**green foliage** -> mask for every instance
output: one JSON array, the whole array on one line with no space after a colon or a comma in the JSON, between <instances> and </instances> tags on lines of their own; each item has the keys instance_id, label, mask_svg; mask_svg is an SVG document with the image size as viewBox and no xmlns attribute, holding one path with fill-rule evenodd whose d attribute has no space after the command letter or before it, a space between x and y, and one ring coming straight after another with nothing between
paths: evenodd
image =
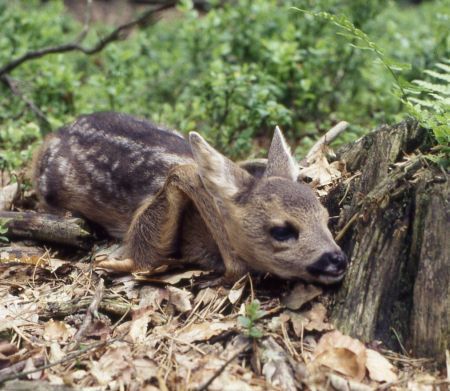
<instances>
[{"instance_id":1,"label":"green foliage","mask_svg":"<svg viewBox=\"0 0 450 391\"><path fill-rule=\"evenodd\" d=\"M3 242L9 242L9 239L5 236L8 231L8 229L6 225L9 220L10 219L0 219L0 243Z\"/></svg>"},{"instance_id":2,"label":"green foliage","mask_svg":"<svg viewBox=\"0 0 450 391\"><path fill-rule=\"evenodd\" d=\"M435 65L438 70L424 70L424 76L429 78L426 80L415 80L409 85L407 90L409 94L406 99L410 113L425 127L433 130L436 140L446 148L447 153L450 152L450 59L445 59Z\"/></svg>"},{"instance_id":3,"label":"green foliage","mask_svg":"<svg viewBox=\"0 0 450 391\"><path fill-rule=\"evenodd\" d=\"M252 338L261 338L262 334L261 330L255 326L256 322L267 314L265 311L260 309L260 303L258 300L254 300L250 304L245 305L245 316L239 316L238 319L239 323L244 327L248 336Z\"/></svg>"},{"instance_id":4,"label":"green foliage","mask_svg":"<svg viewBox=\"0 0 450 391\"><path fill-rule=\"evenodd\" d=\"M240 0L213 7L207 14L199 15L192 7L192 1L182 1L177 17L164 18L153 26L136 30L127 40L114 43L98 54L89 57L81 53L56 54L25 63L10 74L23 93L41 109L54 129L70 121L79 114L97 111L114 110L141 116L185 132L197 129L231 158L253 157L262 154L275 125L279 124L293 142L299 143L296 152L301 156L318 136L339 120L346 120L352 125L339 142L345 142L360 136L363 132L384 122L394 122L402 119L409 109L392 92L393 83L409 91L409 84L420 77L422 70L450 55L448 29L449 18L448 1L425 2L417 7L409 7L385 0L357 0L350 2L342 0ZM63 1L18 0L10 2L0 1L0 66L30 50L73 41L83 27L64 8ZM0 82L0 162L3 169L16 169L29 161L32 148L42 135L35 130L39 121L20 97L14 95ZM86 39L86 46L92 44L113 27L97 24L92 27ZM402 63L412 64L411 69L399 71L397 66ZM339 35L330 21L345 26ZM303 17L291 7L307 10ZM373 62L373 52L377 53L379 61ZM346 15L345 20L333 15Z\"/></svg>"},{"instance_id":5,"label":"green foliage","mask_svg":"<svg viewBox=\"0 0 450 391\"><path fill-rule=\"evenodd\" d=\"M422 126L432 130L437 142L444 147L444 152L449 152L450 136L450 59L436 64L440 71L430 70L423 71L431 80L413 80L412 83L405 81L401 76L401 72L411 69L411 64L400 63L387 56L379 46L370 39L368 35L358 28L345 16L338 16L323 12L313 13L306 10L295 8L296 10L333 23L345 32L344 36L353 41L352 46L362 50L367 50L373 52L386 69L392 76L395 83L394 85L400 92L400 100L406 104L408 112L420 122Z\"/></svg>"}]
</instances>

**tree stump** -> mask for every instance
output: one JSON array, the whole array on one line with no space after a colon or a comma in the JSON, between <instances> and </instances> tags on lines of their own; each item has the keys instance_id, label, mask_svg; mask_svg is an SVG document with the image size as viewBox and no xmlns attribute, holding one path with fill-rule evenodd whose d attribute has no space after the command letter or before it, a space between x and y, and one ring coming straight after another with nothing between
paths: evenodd
<instances>
[{"instance_id":1,"label":"tree stump","mask_svg":"<svg viewBox=\"0 0 450 391\"><path fill-rule=\"evenodd\" d=\"M338 329L366 341L380 340L389 348L423 357L432 357L442 362L449 347L450 331L450 272L449 241L450 223L448 174L422 156L431 148L430 134L413 121L405 121L393 127L382 127L338 152L338 159L345 161L349 172L353 174L358 173L348 184L342 183L332 190L325 201L332 214L341 214L334 228L342 247L352 261L342 286L336 294L332 310L332 318Z\"/></svg>"}]
</instances>

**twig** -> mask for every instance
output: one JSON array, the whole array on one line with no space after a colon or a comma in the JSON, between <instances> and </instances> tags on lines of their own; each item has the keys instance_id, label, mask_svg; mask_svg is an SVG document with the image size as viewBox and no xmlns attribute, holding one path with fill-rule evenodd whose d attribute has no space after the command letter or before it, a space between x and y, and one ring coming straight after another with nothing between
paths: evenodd
<instances>
[{"instance_id":1,"label":"twig","mask_svg":"<svg viewBox=\"0 0 450 391\"><path fill-rule=\"evenodd\" d=\"M50 124L47 118L43 112L37 107L35 103L24 94L19 87L17 82L5 74L0 77L0 80L4 83L6 87L10 89L12 93L21 99L26 105L43 123L46 127L50 128Z\"/></svg>"},{"instance_id":2,"label":"twig","mask_svg":"<svg viewBox=\"0 0 450 391\"><path fill-rule=\"evenodd\" d=\"M91 47L86 47L81 44L87 34L84 29L73 42L60 45L43 48L28 52L21 56L0 67L0 77L9 73L22 64L30 60L40 58L50 54L70 52L71 51L78 51L87 55L91 55L99 52L112 42L120 40L124 32L128 31L133 27L144 22L156 13L172 7L176 4L176 1L172 1L155 8L150 8L137 18L130 21L115 28L112 32L101 38Z\"/></svg>"},{"instance_id":3,"label":"twig","mask_svg":"<svg viewBox=\"0 0 450 391\"><path fill-rule=\"evenodd\" d=\"M308 163L311 159L323 145L328 145L338 137L349 125L349 122L341 121L329 130L328 130L326 134L319 138L319 139L311 148L306 156L306 160Z\"/></svg>"},{"instance_id":4,"label":"twig","mask_svg":"<svg viewBox=\"0 0 450 391\"><path fill-rule=\"evenodd\" d=\"M212 383L226 368L229 364L233 361L242 353L247 349L248 345L247 343L243 348L239 349L235 354L224 363L208 381L204 384L195 390L198 391L204 391L208 389L208 388Z\"/></svg>"},{"instance_id":5,"label":"twig","mask_svg":"<svg viewBox=\"0 0 450 391\"><path fill-rule=\"evenodd\" d=\"M335 240L338 242L342 239L348 230L353 224L357 219L359 215L358 211L357 213L355 213L340 231L339 231L335 237Z\"/></svg>"},{"instance_id":6,"label":"twig","mask_svg":"<svg viewBox=\"0 0 450 391\"><path fill-rule=\"evenodd\" d=\"M93 299L87 310L86 315L82 324L75 335L74 338L75 342L79 342L86 332L88 328L92 322L94 317L97 316L98 308L104 294L104 279L100 278L99 282L94 294Z\"/></svg>"},{"instance_id":7,"label":"twig","mask_svg":"<svg viewBox=\"0 0 450 391\"><path fill-rule=\"evenodd\" d=\"M67 355L63 359L40 366L28 371L1 376L0 377L0 385L7 381L21 378L33 373L38 372L69 361L74 359L88 352L89 351L97 349L111 344L121 339L122 336L107 341L103 341L89 346L76 352Z\"/></svg>"}]
</instances>

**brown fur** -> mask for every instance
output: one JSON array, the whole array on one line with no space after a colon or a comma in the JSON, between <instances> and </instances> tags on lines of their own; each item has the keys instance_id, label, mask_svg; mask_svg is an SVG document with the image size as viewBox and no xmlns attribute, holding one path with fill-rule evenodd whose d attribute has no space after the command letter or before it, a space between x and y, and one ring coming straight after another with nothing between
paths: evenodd
<instances>
[{"instance_id":1,"label":"brown fur","mask_svg":"<svg viewBox=\"0 0 450 391\"><path fill-rule=\"evenodd\" d=\"M279 129L275 132L267 162L243 163L241 167L227 159L213 148L197 133L191 133L188 143L175 133L161 129L149 123L116 113L104 113L82 117L46 140L36 156L34 167L34 185L41 200L49 207L73 211L103 226L115 237L125 237L126 261L107 261L100 265L117 270L146 270L170 263L193 263L222 272L228 281L235 280L250 270L270 272L285 278L299 278L329 283L341 280L346 262L343 254L332 238L327 226L328 215L308 185L297 182L298 168Z\"/></svg>"}]
</instances>

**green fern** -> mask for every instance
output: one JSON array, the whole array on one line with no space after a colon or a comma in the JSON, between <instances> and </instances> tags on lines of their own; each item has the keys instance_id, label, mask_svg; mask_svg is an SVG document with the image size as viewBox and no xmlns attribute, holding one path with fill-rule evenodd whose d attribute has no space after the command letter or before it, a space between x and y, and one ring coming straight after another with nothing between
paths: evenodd
<instances>
[{"instance_id":1,"label":"green fern","mask_svg":"<svg viewBox=\"0 0 450 391\"><path fill-rule=\"evenodd\" d=\"M405 102L409 112L425 127L431 129L438 143L442 145L444 152L450 152L450 67L450 59L445 59L434 66L440 71L432 70L425 70L423 73L428 76L427 80L415 80L411 83L410 87L406 89L407 95Z\"/></svg>"},{"instance_id":2,"label":"green fern","mask_svg":"<svg viewBox=\"0 0 450 391\"><path fill-rule=\"evenodd\" d=\"M370 37L360 29L356 28L352 22L344 15L335 15L325 12L312 12L294 7L293 9L320 19L333 23L343 31L342 35L348 38L353 47L373 52L393 77L395 86L400 93L399 97L406 107L409 114L416 118L422 126L432 130L442 152L436 160L449 162L447 157L450 152L450 60L446 59L436 65L437 70L425 70L424 74L428 76L428 80L415 80L411 83L406 82L400 78L401 72L412 68L409 64L400 63L389 58L377 44L371 41Z\"/></svg>"}]
</instances>

